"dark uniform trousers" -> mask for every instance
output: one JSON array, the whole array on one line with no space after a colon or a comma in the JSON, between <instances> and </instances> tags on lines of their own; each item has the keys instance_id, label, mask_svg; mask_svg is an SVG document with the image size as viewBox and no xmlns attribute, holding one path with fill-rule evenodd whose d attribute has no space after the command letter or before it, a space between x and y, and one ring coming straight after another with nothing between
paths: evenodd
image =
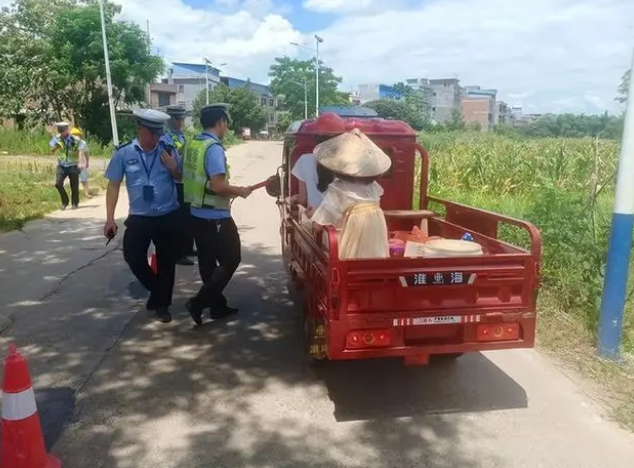
<instances>
[{"instance_id":1,"label":"dark uniform trousers","mask_svg":"<svg viewBox=\"0 0 634 468\"><path fill-rule=\"evenodd\" d=\"M69 198L64 186L65 178L69 178L71 193L71 201L73 206L77 206L79 203L79 176L80 172L77 165L67 167L65 166L58 165L57 169L55 186L59 193L62 205L67 206L69 203Z\"/></svg>"},{"instance_id":2,"label":"dark uniform trousers","mask_svg":"<svg viewBox=\"0 0 634 468\"><path fill-rule=\"evenodd\" d=\"M187 257L193 254L194 250L194 239L192 233L192 228L190 220L190 204L184 202L184 187L182 183L177 183L176 186L179 205L180 230L178 244L179 254L179 258Z\"/></svg>"},{"instance_id":3,"label":"dark uniform trousers","mask_svg":"<svg viewBox=\"0 0 634 468\"><path fill-rule=\"evenodd\" d=\"M171 306L175 275L175 268L177 257L174 247L178 237L178 211L176 210L165 215L155 217L135 215L129 215L124 224L126 228L123 241L123 255L131 270L139 281L150 293L148 308L167 307ZM147 253L151 240L154 244L156 250L157 274L153 272L149 265Z\"/></svg>"},{"instance_id":4,"label":"dark uniform trousers","mask_svg":"<svg viewBox=\"0 0 634 468\"><path fill-rule=\"evenodd\" d=\"M194 299L198 307L202 309L209 308L221 308L228 305L223 292L241 262L241 244L237 226L232 218L228 218L217 220L207 220L191 216L192 230L196 244L199 268L203 285Z\"/></svg>"}]
</instances>

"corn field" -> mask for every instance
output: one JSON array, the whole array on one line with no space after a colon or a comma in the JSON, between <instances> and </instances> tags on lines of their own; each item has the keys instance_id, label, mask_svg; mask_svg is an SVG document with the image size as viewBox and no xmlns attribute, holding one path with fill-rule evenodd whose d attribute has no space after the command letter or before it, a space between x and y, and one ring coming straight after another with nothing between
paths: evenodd
<instances>
[{"instance_id":1,"label":"corn field","mask_svg":"<svg viewBox=\"0 0 634 468\"><path fill-rule=\"evenodd\" d=\"M491 134L464 132L424 135L419 138L430 155L430 194L530 221L540 229L543 243L541 304L548 302L549 308L540 307L540 314L563 313L583 322L589 333L594 334L597 326L612 207L619 146L617 142L610 140L580 139L522 139ZM628 302L626 313L624 344L626 351L634 352L634 307ZM511 228L501 230L501 238L522 245L525 240L521 233ZM630 286L630 296L634 295L634 282Z\"/></svg>"}]
</instances>

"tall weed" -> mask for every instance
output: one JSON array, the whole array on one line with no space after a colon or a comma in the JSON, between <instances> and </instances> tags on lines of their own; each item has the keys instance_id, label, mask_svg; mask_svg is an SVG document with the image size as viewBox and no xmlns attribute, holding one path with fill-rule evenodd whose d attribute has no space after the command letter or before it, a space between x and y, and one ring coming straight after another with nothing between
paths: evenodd
<instances>
[{"instance_id":1,"label":"tall weed","mask_svg":"<svg viewBox=\"0 0 634 468\"><path fill-rule=\"evenodd\" d=\"M594 332L597 326L613 199L613 182L617 164L618 146L617 142L591 139L523 139L492 134L462 133L421 135L421 139L430 156L430 193L439 196L529 221L539 227L542 238L542 283L541 296L560 311L580 320L588 330ZM625 320L624 347L634 352L634 308L628 303ZM501 229L501 238L520 245L525 244L525 239L514 229Z\"/></svg>"}]
</instances>

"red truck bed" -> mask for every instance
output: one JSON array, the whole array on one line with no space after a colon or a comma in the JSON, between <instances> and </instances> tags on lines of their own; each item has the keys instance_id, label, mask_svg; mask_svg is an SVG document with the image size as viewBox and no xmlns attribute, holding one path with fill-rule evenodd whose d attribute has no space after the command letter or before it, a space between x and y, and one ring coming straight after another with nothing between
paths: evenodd
<instances>
[{"instance_id":1,"label":"red truck bed","mask_svg":"<svg viewBox=\"0 0 634 468\"><path fill-rule=\"evenodd\" d=\"M477 257L425 258L398 258L358 260L338 260L337 231L331 226L313 226L313 233L293 216L286 219L292 275L306 293L306 317L316 330L306 332L314 335L318 348L313 348L314 355L331 359L347 359L400 356L412 363L426 363L430 355L441 354L455 355L470 351L532 347L535 339L535 307L538 284L539 234L530 224L438 199L430 199L446 207L445 218L436 217L429 219L429 234L450 238L458 238L468 231L484 249L484 255ZM494 234L500 221L526 229L531 239L531 252L498 240ZM393 221L388 218L388 228L392 230L411 229L411 221ZM467 227L448 222L447 218L471 224ZM473 229L475 223L488 233L484 234Z\"/></svg>"}]
</instances>

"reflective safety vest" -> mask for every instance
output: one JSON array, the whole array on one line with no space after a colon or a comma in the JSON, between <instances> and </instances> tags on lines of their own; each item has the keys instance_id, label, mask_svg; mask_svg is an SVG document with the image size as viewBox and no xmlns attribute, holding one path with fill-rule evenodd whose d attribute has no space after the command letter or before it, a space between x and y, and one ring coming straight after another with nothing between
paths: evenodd
<instances>
[{"instance_id":1,"label":"reflective safety vest","mask_svg":"<svg viewBox=\"0 0 634 468\"><path fill-rule=\"evenodd\" d=\"M79 146L81 141L77 138L73 137L70 138L72 142L71 145L67 145L66 141L61 135L57 135L57 139L58 143L61 147L61 151L58 157L60 162L75 164L79 164Z\"/></svg>"},{"instance_id":2,"label":"reflective safety vest","mask_svg":"<svg viewBox=\"0 0 634 468\"><path fill-rule=\"evenodd\" d=\"M223 209L230 210L230 198L222 196L216 194L208 188L208 178L205 169L205 155L208 148L216 144L221 145L218 141L212 138L204 139L194 138L187 146L184 161L183 179L184 189L184 201L196 208ZM227 183L229 183L230 177L230 170L225 156L225 174Z\"/></svg>"},{"instance_id":3,"label":"reflective safety vest","mask_svg":"<svg viewBox=\"0 0 634 468\"><path fill-rule=\"evenodd\" d=\"M181 142L179 135L172 130L168 128L168 134L171 138L174 144L174 146L178 152L181 156L184 156L183 152L185 145L185 143Z\"/></svg>"}]
</instances>

